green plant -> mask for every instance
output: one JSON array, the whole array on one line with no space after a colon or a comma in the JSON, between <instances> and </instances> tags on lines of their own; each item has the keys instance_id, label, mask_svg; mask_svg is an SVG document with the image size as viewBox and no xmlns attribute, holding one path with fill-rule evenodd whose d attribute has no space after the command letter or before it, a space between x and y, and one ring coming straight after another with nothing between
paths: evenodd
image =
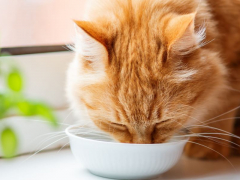
<instances>
[{"instance_id":1,"label":"green plant","mask_svg":"<svg viewBox=\"0 0 240 180\"><path fill-rule=\"evenodd\" d=\"M28 116L39 116L47 121L52 125L56 127L58 124L57 120L50 107L46 104L42 102L37 101L26 98L23 92L24 81L23 80L22 74L18 67L9 58L5 58L6 54L1 54L0 50L0 84L3 84L3 88L0 88L0 120L7 117L15 115ZM3 154L5 158L10 158L16 155L17 150L18 146L18 138L14 130L10 127L5 127L0 133L1 137L0 142L2 149Z\"/></svg>"}]
</instances>

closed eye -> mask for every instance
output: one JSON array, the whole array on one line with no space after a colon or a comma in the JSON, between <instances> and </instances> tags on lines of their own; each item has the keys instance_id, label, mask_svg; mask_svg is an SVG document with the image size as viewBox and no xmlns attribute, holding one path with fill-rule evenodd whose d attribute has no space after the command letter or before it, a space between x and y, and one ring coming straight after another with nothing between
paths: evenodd
<instances>
[{"instance_id":1,"label":"closed eye","mask_svg":"<svg viewBox=\"0 0 240 180\"><path fill-rule=\"evenodd\" d=\"M127 130L127 127L125 125L111 122L108 124L115 129L122 130L123 131Z\"/></svg>"},{"instance_id":2,"label":"closed eye","mask_svg":"<svg viewBox=\"0 0 240 180\"><path fill-rule=\"evenodd\" d=\"M168 120L164 120L155 124L157 125L154 127L157 127L162 126L170 121L170 119L166 119Z\"/></svg>"}]
</instances>

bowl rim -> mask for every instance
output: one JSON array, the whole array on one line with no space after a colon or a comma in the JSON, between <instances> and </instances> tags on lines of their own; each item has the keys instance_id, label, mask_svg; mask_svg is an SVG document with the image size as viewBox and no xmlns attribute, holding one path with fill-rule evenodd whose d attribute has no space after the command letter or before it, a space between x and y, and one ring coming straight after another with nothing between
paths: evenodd
<instances>
[{"instance_id":1,"label":"bowl rim","mask_svg":"<svg viewBox=\"0 0 240 180\"><path fill-rule=\"evenodd\" d=\"M190 137L184 137L180 140L175 142L168 142L156 144L140 144L126 143L112 142L102 141L91 139L86 138L79 136L78 136L73 133L69 132L69 130L73 128L79 126L75 124L70 126L65 129L65 132L68 137L76 138L80 139L84 141L99 143L104 144L120 145L123 146L143 146L147 147L146 146L150 147L155 146L163 146L177 144L186 144L188 142L189 138Z\"/></svg>"}]
</instances>

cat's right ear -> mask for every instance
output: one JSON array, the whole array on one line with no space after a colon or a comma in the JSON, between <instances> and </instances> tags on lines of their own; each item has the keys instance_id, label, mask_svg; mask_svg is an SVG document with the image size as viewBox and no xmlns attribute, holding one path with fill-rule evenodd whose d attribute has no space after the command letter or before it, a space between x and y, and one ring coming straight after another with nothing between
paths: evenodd
<instances>
[{"instance_id":1,"label":"cat's right ear","mask_svg":"<svg viewBox=\"0 0 240 180\"><path fill-rule=\"evenodd\" d=\"M105 66L105 64L107 61L108 56L107 47L107 42L104 35L93 23L86 21L74 21L75 23L75 28L77 36L77 41L76 39L75 47L76 51L80 54L85 61L87 61L94 70L104 70Z\"/></svg>"},{"instance_id":2,"label":"cat's right ear","mask_svg":"<svg viewBox=\"0 0 240 180\"><path fill-rule=\"evenodd\" d=\"M168 51L170 51L176 54L183 55L191 53L191 52L200 47L200 43L205 39L205 28L203 28L199 31L195 33L195 23L196 12L188 14L176 16L169 21L167 26L165 30L165 35L167 43L168 49Z\"/></svg>"}]
</instances>

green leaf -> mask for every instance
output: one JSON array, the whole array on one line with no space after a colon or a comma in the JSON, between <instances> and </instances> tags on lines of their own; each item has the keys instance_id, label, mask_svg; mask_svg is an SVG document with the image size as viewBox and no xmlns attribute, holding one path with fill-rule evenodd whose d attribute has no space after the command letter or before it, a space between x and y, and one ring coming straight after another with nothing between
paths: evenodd
<instances>
[{"instance_id":1,"label":"green leaf","mask_svg":"<svg viewBox=\"0 0 240 180\"><path fill-rule=\"evenodd\" d=\"M8 74L7 80L7 84L8 86L12 91L19 92L23 89L22 88L23 81L19 71L18 70L14 70Z\"/></svg>"},{"instance_id":2,"label":"green leaf","mask_svg":"<svg viewBox=\"0 0 240 180\"><path fill-rule=\"evenodd\" d=\"M0 119L5 117L7 114L8 113L15 112L13 111L17 108L17 104L22 98L20 93L12 92L14 91L8 91L10 92L0 93Z\"/></svg>"},{"instance_id":3,"label":"green leaf","mask_svg":"<svg viewBox=\"0 0 240 180\"><path fill-rule=\"evenodd\" d=\"M19 112L20 110L21 115L28 116L32 116L36 114L35 106L36 105L32 103L27 101L21 101L23 102L19 102L17 105Z\"/></svg>"},{"instance_id":4,"label":"green leaf","mask_svg":"<svg viewBox=\"0 0 240 180\"><path fill-rule=\"evenodd\" d=\"M6 94L0 94L0 119L4 117L5 115L9 110L11 105L11 103Z\"/></svg>"},{"instance_id":5,"label":"green leaf","mask_svg":"<svg viewBox=\"0 0 240 180\"><path fill-rule=\"evenodd\" d=\"M56 127L58 126L58 122L57 119L50 108L47 105L43 104L36 104L35 107L35 113L51 123L52 125Z\"/></svg>"},{"instance_id":6,"label":"green leaf","mask_svg":"<svg viewBox=\"0 0 240 180\"><path fill-rule=\"evenodd\" d=\"M15 134L12 129L9 128L5 128L2 132L1 137L1 144L2 150L4 157L9 158L14 157L16 155L18 144L17 136Z\"/></svg>"},{"instance_id":7,"label":"green leaf","mask_svg":"<svg viewBox=\"0 0 240 180\"><path fill-rule=\"evenodd\" d=\"M5 106L5 99L4 95L0 94L0 119L4 117L6 113L7 109Z\"/></svg>"},{"instance_id":8,"label":"green leaf","mask_svg":"<svg viewBox=\"0 0 240 180\"><path fill-rule=\"evenodd\" d=\"M21 115L28 116L39 116L51 123L52 125L57 127L58 126L58 122L57 119L53 113L50 107L49 107L45 104L41 103L37 103L26 100L25 100L18 103L17 106L18 109L21 114Z\"/></svg>"}]
</instances>

